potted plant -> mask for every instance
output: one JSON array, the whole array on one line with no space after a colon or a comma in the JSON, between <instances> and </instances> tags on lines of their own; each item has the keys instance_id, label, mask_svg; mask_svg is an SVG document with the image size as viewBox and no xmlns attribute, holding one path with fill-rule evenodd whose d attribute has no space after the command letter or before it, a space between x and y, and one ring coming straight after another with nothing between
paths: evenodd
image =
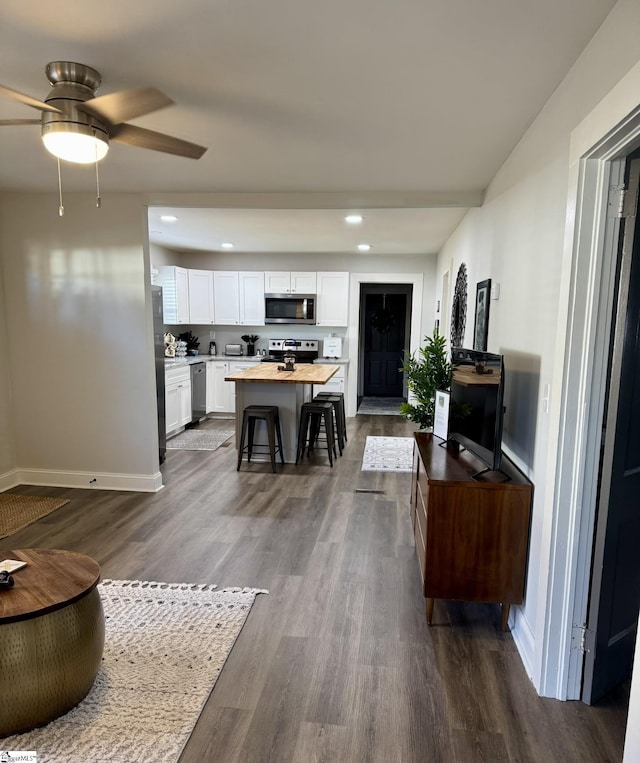
<instances>
[{"instance_id":1,"label":"potted plant","mask_svg":"<svg viewBox=\"0 0 640 763\"><path fill-rule=\"evenodd\" d=\"M435 404L435 394L437 390L449 391L451 383L452 367L447 354L445 337L440 335L436 327L432 336L425 336L425 345L418 350L417 357L413 354L406 353L402 369L407 374L407 384L409 391L413 393L416 400L416 404L402 403L400 410L401 414L420 425L421 430L433 427Z\"/></svg>"},{"instance_id":2,"label":"potted plant","mask_svg":"<svg viewBox=\"0 0 640 763\"><path fill-rule=\"evenodd\" d=\"M194 356L199 354L199 338L193 335L191 331L189 331L180 334L178 338L180 340L186 342L187 353Z\"/></svg>"},{"instance_id":3,"label":"potted plant","mask_svg":"<svg viewBox=\"0 0 640 763\"><path fill-rule=\"evenodd\" d=\"M243 341L247 343L247 356L255 356L255 345L256 341L260 338L258 335L252 334L250 335L242 335L241 338Z\"/></svg>"}]
</instances>

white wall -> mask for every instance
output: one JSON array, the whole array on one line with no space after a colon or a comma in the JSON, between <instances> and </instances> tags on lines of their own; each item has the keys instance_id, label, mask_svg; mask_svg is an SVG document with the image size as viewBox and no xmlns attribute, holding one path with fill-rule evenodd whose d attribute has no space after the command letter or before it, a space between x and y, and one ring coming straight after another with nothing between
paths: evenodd
<instances>
[{"instance_id":1,"label":"white wall","mask_svg":"<svg viewBox=\"0 0 640 763\"><path fill-rule=\"evenodd\" d=\"M3 351L0 357L0 490L11 485L11 476L8 482L3 481L2 475L11 475L16 466L15 445L15 422L13 413L14 407L10 377L9 359L7 352L7 344L9 337L6 319L4 278L2 269L0 266L0 335L3 339L4 344Z\"/></svg>"},{"instance_id":2,"label":"white wall","mask_svg":"<svg viewBox=\"0 0 640 763\"><path fill-rule=\"evenodd\" d=\"M5 291L6 345L16 426L14 463L27 481L88 487L90 478L96 478L95 486L156 490L159 485L153 349L151 342L148 269L144 257L146 214L139 196L110 194L98 211L90 194L66 195L65 217L59 219L55 199L49 194L5 194L0 197L0 253ZM0 422L7 423L6 398L1 395ZM1 456L3 469L7 459Z\"/></svg>"},{"instance_id":3,"label":"white wall","mask_svg":"<svg viewBox=\"0 0 640 763\"><path fill-rule=\"evenodd\" d=\"M562 357L556 361L556 342L563 342L568 305L568 291L561 291L565 226L573 211L567 207L571 132L639 59L637 41L640 30L640 4L635 0L621 0L538 116L489 187L483 207L470 211L438 257L438 283L449 268L453 284L459 263L466 262L469 275L469 305L474 303L476 282L489 277L500 284L500 299L491 303L489 350L504 353L507 371L507 414L505 422L505 448L535 484L535 493L526 599L523 608L516 612L514 634L523 658L536 686L540 681L544 609L549 581L550 530L555 482L555 453L559 436L558 419L552 419L542 408L544 386L550 384L551 404L561 393ZM473 317L467 318L466 344L473 338Z\"/></svg>"}]
</instances>

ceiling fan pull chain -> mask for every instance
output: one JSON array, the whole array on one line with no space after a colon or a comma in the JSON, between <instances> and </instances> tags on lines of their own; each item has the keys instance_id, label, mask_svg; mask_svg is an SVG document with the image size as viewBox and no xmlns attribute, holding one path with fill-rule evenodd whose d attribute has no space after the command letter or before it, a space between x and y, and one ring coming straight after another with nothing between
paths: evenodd
<instances>
[{"instance_id":1,"label":"ceiling fan pull chain","mask_svg":"<svg viewBox=\"0 0 640 763\"><path fill-rule=\"evenodd\" d=\"M96 207L99 208L101 207L101 201L99 179L99 158L98 154L97 143L96 144L95 164L96 178ZM95 135L95 129L94 131L94 137Z\"/></svg>"},{"instance_id":2,"label":"ceiling fan pull chain","mask_svg":"<svg viewBox=\"0 0 640 763\"><path fill-rule=\"evenodd\" d=\"M58 212L60 217L64 217L64 208L62 194L61 171L60 163L60 159L61 158L57 157L58 179L59 201L59 207Z\"/></svg>"}]
</instances>

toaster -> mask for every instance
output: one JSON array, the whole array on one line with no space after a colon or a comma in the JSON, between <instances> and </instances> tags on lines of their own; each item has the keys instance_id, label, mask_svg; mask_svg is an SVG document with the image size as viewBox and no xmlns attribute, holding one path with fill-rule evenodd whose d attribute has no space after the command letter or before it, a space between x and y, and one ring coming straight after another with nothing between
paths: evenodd
<instances>
[{"instance_id":1,"label":"toaster","mask_svg":"<svg viewBox=\"0 0 640 763\"><path fill-rule=\"evenodd\" d=\"M243 354L242 348L241 344L225 344L225 355L230 356L242 356Z\"/></svg>"}]
</instances>

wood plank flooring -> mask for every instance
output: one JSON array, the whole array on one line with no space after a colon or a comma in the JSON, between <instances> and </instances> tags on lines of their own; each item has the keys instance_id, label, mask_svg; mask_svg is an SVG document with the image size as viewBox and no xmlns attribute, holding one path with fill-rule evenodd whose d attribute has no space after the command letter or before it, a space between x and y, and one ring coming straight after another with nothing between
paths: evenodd
<instances>
[{"instance_id":1,"label":"wood plank flooring","mask_svg":"<svg viewBox=\"0 0 640 763\"><path fill-rule=\"evenodd\" d=\"M250 586L269 589L271 594L259 596L182 756L181 763L345 762L419 763L492 761L611 763L622 759L628 685L596 707L539 698L527 677L510 634L501 632L499 606L436 601L433 626L426 624L409 516L410 475L360 471L366 435L411 436L414 426L400 417L359 415L348 421L349 441L332 470L324 457L282 467L273 476L268 465L253 464L236 473L234 445L211 452L169 450L163 470L166 487L155 495L111 491L21 487L13 492L70 498L67 505L0 543L0 551L23 547L63 548L87 553L100 563L103 577ZM229 421L206 421L203 427L228 428Z\"/></svg>"}]
</instances>

